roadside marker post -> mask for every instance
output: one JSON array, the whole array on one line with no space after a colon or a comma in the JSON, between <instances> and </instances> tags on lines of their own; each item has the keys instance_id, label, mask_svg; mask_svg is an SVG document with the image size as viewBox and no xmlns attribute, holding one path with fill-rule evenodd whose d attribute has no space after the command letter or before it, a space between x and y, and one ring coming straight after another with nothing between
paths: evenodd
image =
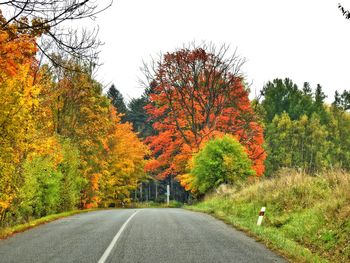
<instances>
[{"instance_id":1,"label":"roadside marker post","mask_svg":"<svg viewBox=\"0 0 350 263\"><path fill-rule=\"evenodd\" d=\"M262 222L266 209L266 207L262 207L260 211L257 223L258 226L260 226Z\"/></svg>"}]
</instances>

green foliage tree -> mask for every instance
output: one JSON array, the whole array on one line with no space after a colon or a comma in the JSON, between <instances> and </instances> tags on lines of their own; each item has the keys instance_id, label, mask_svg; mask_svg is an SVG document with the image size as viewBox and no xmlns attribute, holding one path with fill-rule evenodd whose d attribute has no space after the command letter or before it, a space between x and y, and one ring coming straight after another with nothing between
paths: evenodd
<instances>
[{"instance_id":1,"label":"green foliage tree","mask_svg":"<svg viewBox=\"0 0 350 263\"><path fill-rule=\"evenodd\" d=\"M50 157L38 157L31 160L27 160L24 164L24 183L21 196L23 202L20 207L21 213L27 217L31 215L35 217L39 217L54 213L56 212L60 202L59 194L60 190L60 182L62 178L62 173L56 169L53 162Z\"/></svg>"},{"instance_id":2,"label":"green foliage tree","mask_svg":"<svg viewBox=\"0 0 350 263\"><path fill-rule=\"evenodd\" d=\"M341 96L341 100L342 104L344 110L349 110L350 108L350 91L348 91L344 90Z\"/></svg>"},{"instance_id":3,"label":"green foliage tree","mask_svg":"<svg viewBox=\"0 0 350 263\"><path fill-rule=\"evenodd\" d=\"M305 115L301 116L299 120L292 120L286 112L285 112L280 115L276 115L272 122L266 130L266 136L268 156L267 160L268 174L283 167L297 168L301 168L309 172L314 172L330 166L329 151L332 145L328 138L327 126L320 124L320 117L314 113L310 118Z\"/></svg>"},{"instance_id":4,"label":"green foliage tree","mask_svg":"<svg viewBox=\"0 0 350 263\"><path fill-rule=\"evenodd\" d=\"M152 126L152 121L148 121L149 117L144 108L149 102L148 99L147 95L143 94L140 98L134 98L129 102L128 107L127 117L126 120L132 123L133 127L133 130L138 133L140 138L145 138L150 135L154 134L154 130Z\"/></svg>"},{"instance_id":5,"label":"green foliage tree","mask_svg":"<svg viewBox=\"0 0 350 263\"><path fill-rule=\"evenodd\" d=\"M80 193L86 183L86 179L82 177L82 175L79 171L80 161L80 157L78 148L71 143L69 139L64 139L66 140L61 140L62 152L63 159L58 166L58 171L62 174L59 193L60 198L58 210L60 211L68 211L78 207L80 199Z\"/></svg>"},{"instance_id":6,"label":"green foliage tree","mask_svg":"<svg viewBox=\"0 0 350 263\"><path fill-rule=\"evenodd\" d=\"M197 189L199 193L203 194L224 183L238 185L248 177L253 175L256 173L252 168L252 163L244 149L244 148L236 139L226 134L224 137L215 139L207 142L203 149L193 156L193 166L190 173L193 177L193 186Z\"/></svg>"},{"instance_id":7,"label":"green foliage tree","mask_svg":"<svg viewBox=\"0 0 350 263\"><path fill-rule=\"evenodd\" d=\"M265 118L265 122L268 123L272 122L274 116L287 112L292 119L298 119L302 115L307 113L305 110L311 108L312 103L310 99L310 96L308 88L308 84L304 84L304 96L302 91L298 89L297 85L288 78L284 80L280 79L276 79L271 82L268 82L262 89L261 93L264 97L262 104L265 110L266 114ZM303 97L306 99L302 100Z\"/></svg>"},{"instance_id":8,"label":"green foliage tree","mask_svg":"<svg viewBox=\"0 0 350 263\"><path fill-rule=\"evenodd\" d=\"M127 114L127 109L123 96L120 92L115 86L116 85L112 84L107 93L108 98L110 99L113 106L114 106L118 113L124 114L123 118L122 116L122 120L123 122L126 118L125 114Z\"/></svg>"},{"instance_id":9,"label":"green foliage tree","mask_svg":"<svg viewBox=\"0 0 350 263\"><path fill-rule=\"evenodd\" d=\"M58 212L67 211L76 208L79 203L80 193L84 180L79 170L80 161L78 149L68 139L60 139L59 149L56 149L56 155L39 156L35 154L29 156L23 165L23 181L21 185L19 198L17 198L19 210L18 212L14 209L13 213L18 213L19 218L23 216L26 221L31 217L39 217Z\"/></svg>"},{"instance_id":10,"label":"green foliage tree","mask_svg":"<svg viewBox=\"0 0 350 263\"><path fill-rule=\"evenodd\" d=\"M266 84L261 92L263 96L262 105L265 111L265 124L271 123L275 115L279 115L286 112L292 120L298 120L301 116L306 115L310 118L313 113L317 113L320 117L323 124L327 122L328 117L324 107L324 100L326 97L320 85L318 84L314 95L311 89L309 83L305 82L302 89L300 90L297 85L293 83L290 79L286 78L287 79L276 79Z\"/></svg>"},{"instance_id":11,"label":"green foliage tree","mask_svg":"<svg viewBox=\"0 0 350 263\"><path fill-rule=\"evenodd\" d=\"M328 122L327 127L329 134L329 141L331 141L333 146L330 150L331 161L332 167L337 168L345 169L346 170L350 170L350 114L344 110L343 106L336 106L334 103L329 109L330 117Z\"/></svg>"}]
</instances>

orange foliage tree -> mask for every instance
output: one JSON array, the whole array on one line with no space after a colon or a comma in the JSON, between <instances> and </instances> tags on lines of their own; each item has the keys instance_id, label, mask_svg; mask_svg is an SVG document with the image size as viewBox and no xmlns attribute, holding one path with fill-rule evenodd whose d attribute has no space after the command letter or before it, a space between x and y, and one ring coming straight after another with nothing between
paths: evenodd
<instances>
[{"instance_id":1,"label":"orange foliage tree","mask_svg":"<svg viewBox=\"0 0 350 263\"><path fill-rule=\"evenodd\" d=\"M264 162L266 155L262 146L263 142L263 130L250 104L247 90L244 85L244 81L240 68L244 61L235 55L227 57L227 48L223 47L217 52L214 47L201 46L190 49L184 48L172 53L167 53L153 68L145 67L145 73L150 83L150 102L146 107L147 112L154 123L153 127L157 132L156 136L151 136L146 139L153 153L154 160L148 163L146 168L151 171L160 171L158 178L164 178L170 175L178 175L184 173L188 161L194 152L197 152L204 143L214 136L225 133L233 134L245 148L250 158L253 162L253 167L258 177L264 173ZM180 177L181 182L186 188L186 179Z\"/></svg>"}]
</instances>

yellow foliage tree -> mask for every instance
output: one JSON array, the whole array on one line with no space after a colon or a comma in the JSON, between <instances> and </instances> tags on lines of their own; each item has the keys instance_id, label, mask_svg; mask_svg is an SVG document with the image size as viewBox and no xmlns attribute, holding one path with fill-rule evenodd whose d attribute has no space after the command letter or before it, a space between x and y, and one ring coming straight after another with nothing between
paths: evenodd
<instances>
[{"instance_id":1,"label":"yellow foliage tree","mask_svg":"<svg viewBox=\"0 0 350 263\"><path fill-rule=\"evenodd\" d=\"M40 91L40 86L35 84L35 73L37 67L34 55L36 51L33 37L29 35L16 32L15 27L11 27L12 31L6 31L0 30L0 88L1 92L0 101L0 192L0 220L4 219L6 212L18 194L18 190L21 183L20 173L21 169L20 165L30 151L33 144L33 138L35 131L34 116L33 114L39 103L38 95ZM0 20L4 19L0 16Z\"/></svg>"},{"instance_id":2,"label":"yellow foliage tree","mask_svg":"<svg viewBox=\"0 0 350 263\"><path fill-rule=\"evenodd\" d=\"M120 116L116 113L114 109L111 109L111 115L113 123L112 129L110 131L104 142L104 146L106 159L106 168L101 179L101 198L104 206L112 205L112 204L117 206L121 204L130 202L130 191L136 189L138 183L147 176L144 171L145 160L145 156L149 154L149 151L146 145L142 143L135 133L132 130L132 125L129 123L120 123Z\"/></svg>"}]
</instances>

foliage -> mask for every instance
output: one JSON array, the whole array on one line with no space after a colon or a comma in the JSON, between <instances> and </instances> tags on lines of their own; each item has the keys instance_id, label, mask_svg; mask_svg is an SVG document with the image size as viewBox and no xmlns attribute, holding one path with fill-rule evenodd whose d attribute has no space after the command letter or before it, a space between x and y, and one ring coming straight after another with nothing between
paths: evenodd
<instances>
[{"instance_id":1,"label":"foliage","mask_svg":"<svg viewBox=\"0 0 350 263\"><path fill-rule=\"evenodd\" d=\"M268 82L263 88L261 92L263 99L261 103L265 111L265 123L271 123L275 115L279 115L286 112L292 120L296 120L306 114L309 118L314 113L316 113L323 117L324 111L323 105L325 96L320 85L318 85L315 94L315 99L313 99L313 94L309 84L305 82L302 90L299 89L297 85L293 83L290 79L286 78L285 80L280 79L276 79L271 82Z\"/></svg>"},{"instance_id":2,"label":"foliage","mask_svg":"<svg viewBox=\"0 0 350 263\"><path fill-rule=\"evenodd\" d=\"M36 50L34 43L35 39L31 35L19 33L11 33L0 29L0 87L1 91L0 102L0 176L0 224L4 219L7 212L17 197L21 181L21 164L32 147L32 141L34 137L35 129L33 121L33 112L39 105L38 94L40 91L40 87L34 84L34 75L36 62L34 58ZM3 19L0 13L0 20L4 20Z\"/></svg>"},{"instance_id":3,"label":"foliage","mask_svg":"<svg viewBox=\"0 0 350 263\"><path fill-rule=\"evenodd\" d=\"M7 23L6 30L0 29L0 86L2 93L0 100L0 226L6 226L59 212L75 209L102 206L102 202L112 202L116 204L129 199L130 191L136 188L138 181L145 178L144 169L145 157L148 153L147 147L139 140L129 124L121 124L119 113L114 110L109 100L102 92L102 85L94 80L89 66L73 59L67 60L57 56L60 61L60 66L51 68L46 65L40 65L36 59L35 33L30 30L19 29L17 23ZM5 19L0 15L2 25L6 23Z\"/></svg>"},{"instance_id":4,"label":"foliage","mask_svg":"<svg viewBox=\"0 0 350 263\"><path fill-rule=\"evenodd\" d=\"M334 102L331 104L335 107L339 109L341 109L345 111L350 109L350 92L346 90L344 90L342 94L339 94L338 90L337 92L336 90L335 95Z\"/></svg>"},{"instance_id":5,"label":"foliage","mask_svg":"<svg viewBox=\"0 0 350 263\"><path fill-rule=\"evenodd\" d=\"M128 111L126 116L126 120L131 123L132 123L133 127L133 130L138 133L139 137L144 139L148 136L154 135L154 131L152 126L152 122L149 118L148 114L146 113L145 106L149 103L149 99L147 95L148 94L144 94L139 98L134 98L129 102L128 107Z\"/></svg>"},{"instance_id":6,"label":"foliage","mask_svg":"<svg viewBox=\"0 0 350 263\"><path fill-rule=\"evenodd\" d=\"M317 85L314 93L306 82L301 90L289 79L276 79L272 82L268 82L262 91L263 99L261 103L255 102L255 107L265 120L265 131L266 147L268 154L266 165L268 175L282 167L290 167L302 169L312 173L324 169L342 168L348 170L350 144L349 115L347 111L350 97L346 90L341 94L335 92L335 99L331 106L326 105L324 101L326 97L322 90L321 86Z\"/></svg>"},{"instance_id":7,"label":"foliage","mask_svg":"<svg viewBox=\"0 0 350 263\"><path fill-rule=\"evenodd\" d=\"M268 156L268 168L274 171L282 167L298 167L310 172L314 172L323 168L329 167L329 149L331 148L331 144L328 139L328 133L326 127L320 124L320 119L317 114L313 114L310 119L305 115L298 120L291 120L287 113L283 113L282 115L276 115L271 124L269 124L266 130L266 136Z\"/></svg>"},{"instance_id":8,"label":"foliage","mask_svg":"<svg viewBox=\"0 0 350 263\"><path fill-rule=\"evenodd\" d=\"M120 117L115 115L116 114L112 112L114 119L114 125L104 142L104 151L106 163L107 166L101 178L102 203L106 206L113 204L116 206L130 202L130 191L136 189L138 182L142 181L146 176L144 172L145 156L148 152L148 148L144 145L133 131L130 123L120 123Z\"/></svg>"},{"instance_id":9,"label":"foliage","mask_svg":"<svg viewBox=\"0 0 350 263\"><path fill-rule=\"evenodd\" d=\"M23 201L20 206L20 211L22 215L28 219L30 214L35 217L40 217L55 213L57 212L60 201L60 182L62 179L62 174L54 165L51 159L47 157L38 157L24 163L23 167L24 171L23 175L24 179L24 185L21 192L21 198Z\"/></svg>"},{"instance_id":10,"label":"foliage","mask_svg":"<svg viewBox=\"0 0 350 263\"><path fill-rule=\"evenodd\" d=\"M181 174L185 171L187 162L193 153L198 151L201 144L218 134L229 133L235 135L241 143L247 150L249 157L253 162L257 176L263 175L264 169L265 152L262 147L263 141L263 131L250 105L248 91L245 87L240 70L242 61L235 55L226 59L226 51L224 47L217 53L213 47L204 46L188 49L181 49L172 53L168 53L157 63L153 73L145 69L151 82L150 87L149 104L145 107L152 123L157 135L147 137L147 141L153 153L154 160L148 164L147 169L158 173L158 178L164 178L168 176ZM185 181L180 182L185 185Z\"/></svg>"},{"instance_id":11,"label":"foliage","mask_svg":"<svg viewBox=\"0 0 350 263\"><path fill-rule=\"evenodd\" d=\"M75 209L79 203L80 199L80 194L82 189L85 184L85 180L79 172L80 161L80 157L78 148L71 143L68 139L61 141L62 153L62 161L58 165L58 170L62 175L59 192L60 200L59 204L58 211L69 211Z\"/></svg>"},{"instance_id":12,"label":"foliage","mask_svg":"<svg viewBox=\"0 0 350 263\"><path fill-rule=\"evenodd\" d=\"M190 188L193 192L198 191L201 195L217 187L221 184L226 184L239 185L249 177L255 175L255 172L252 168L252 163L244 149L237 140L227 135L223 137L214 139L206 143L204 147L198 153L193 156L192 167L190 173L193 178L193 181Z\"/></svg>"},{"instance_id":13,"label":"foliage","mask_svg":"<svg viewBox=\"0 0 350 263\"><path fill-rule=\"evenodd\" d=\"M345 108L340 107L332 106L329 110L330 117L327 125L327 129L329 134L328 138L332 146L329 151L329 153L331 160L331 167L335 167L343 169L350 171L350 114L343 109Z\"/></svg>"},{"instance_id":14,"label":"foliage","mask_svg":"<svg viewBox=\"0 0 350 263\"><path fill-rule=\"evenodd\" d=\"M125 104L123 96L117 88L113 85L112 85L107 92L107 95L109 99L110 99L112 104L115 108L118 113L123 114L125 115L127 112L127 108ZM125 120L125 117L127 116L122 116L122 120Z\"/></svg>"},{"instance_id":15,"label":"foliage","mask_svg":"<svg viewBox=\"0 0 350 263\"><path fill-rule=\"evenodd\" d=\"M109 99L102 95L102 86L92 78L91 73L85 73L82 66L73 61L69 61L65 63L71 64L69 68L75 67L77 71L71 71L67 70L63 71L56 85L52 85L50 92L52 99L51 108L55 132L61 136L70 139L78 148L81 161L80 170L87 182L83 190L82 203L82 207L97 207L100 194L98 190L99 186L98 182L104 171L105 164L105 160L100 157L103 150L103 141L113 123L110 117L110 104Z\"/></svg>"},{"instance_id":16,"label":"foliage","mask_svg":"<svg viewBox=\"0 0 350 263\"><path fill-rule=\"evenodd\" d=\"M22 175L23 181L19 190L19 195L17 200L18 204L13 209L12 213L18 213L18 218L22 217L27 221L32 217L40 217L62 211L68 211L74 209L78 203L82 186L83 179L78 172L79 161L79 157L77 148L70 144L69 140L62 140L60 141L56 139L55 151L57 155L44 155L36 153L31 153L23 165L23 173Z\"/></svg>"}]
</instances>

